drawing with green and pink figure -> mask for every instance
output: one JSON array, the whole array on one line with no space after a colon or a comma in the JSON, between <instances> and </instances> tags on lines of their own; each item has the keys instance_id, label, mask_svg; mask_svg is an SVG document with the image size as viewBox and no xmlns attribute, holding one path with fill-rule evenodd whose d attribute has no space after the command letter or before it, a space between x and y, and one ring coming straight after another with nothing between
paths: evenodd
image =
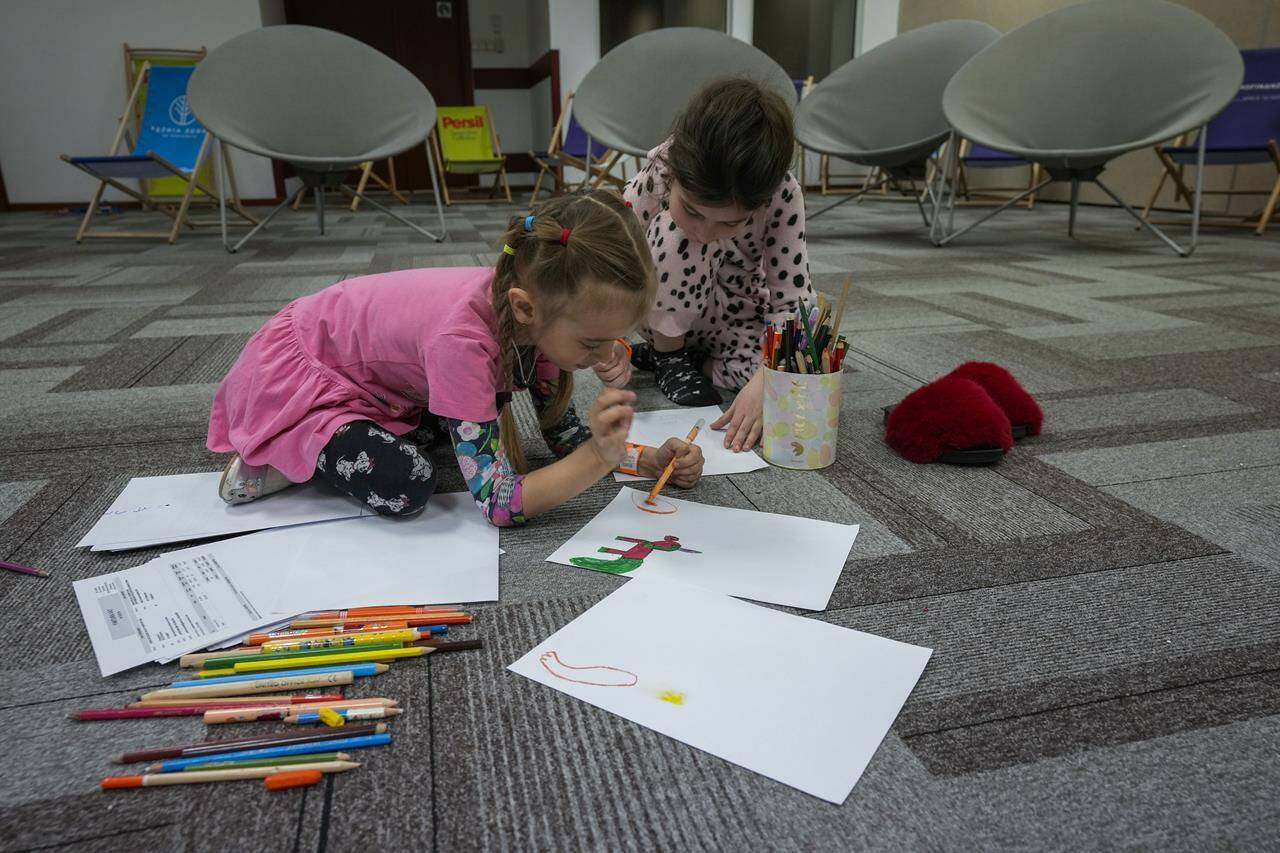
<instances>
[{"instance_id":1,"label":"drawing with green and pink figure","mask_svg":"<svg viewBox=\"0 0 1280 853\"><path fill-rule=\"evenodd\" d=\"M693 553L698 555L702 552L682 547L678 537L669 535L655 541L617 535L616 539L633 544L627 550L605 547L601 547L598 552L617 555L616 559L611 560L589 557L577 557L569 559L571 564L580 567L613 574L626 574L639 567L648 556L655 551Z\"/></svg>"}]
</instances>

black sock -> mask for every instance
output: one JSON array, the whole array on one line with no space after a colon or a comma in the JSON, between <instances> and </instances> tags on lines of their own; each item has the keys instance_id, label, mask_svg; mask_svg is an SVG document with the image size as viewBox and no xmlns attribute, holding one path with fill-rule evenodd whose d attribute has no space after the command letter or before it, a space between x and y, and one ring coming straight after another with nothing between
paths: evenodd
<instances>
[{"instance_id":1,"label":"black sock","mask_svg":"<svg viewBox=\"0 0 1280 853\"><path fill-rule=\"evenodd\" d=\"M631 364L634 369L646 372L652 372L656 369L655 358L655 351L652 345L646 342L641 342L633 345L630 360Z\"/></svg>"},{"instance_id":2,"label":"black sock","mask_svg":"<svg viewBox=\"0 0 1280 853\"><path fill-rule=\"evenodd\" d=\"M657 384L666 397L679 405L692 406L718 405L723 399L711 382L696 365L692 353L685 347L671 352L659 352L654 350L655 371Z\"/></svg>"}]
</instances>

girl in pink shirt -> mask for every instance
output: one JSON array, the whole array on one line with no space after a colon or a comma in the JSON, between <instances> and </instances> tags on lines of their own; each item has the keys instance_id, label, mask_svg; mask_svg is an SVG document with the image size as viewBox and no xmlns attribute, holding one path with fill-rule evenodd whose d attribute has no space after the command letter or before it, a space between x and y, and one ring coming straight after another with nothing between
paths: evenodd
<instances>
[{"instance_id":1,"label":"girl in pink shirt","mask_svg":"<svg viewBox=\"0 0 1280 853\"><path fill-rule=\"evenodd\" d=\"M648 163L626 187L625 196L641 219L659 280L656 301L648 317L646 335L652 342L635 348L634 366L654 370L659 388L676 404L698 406L721 402L715 385L740 392L724 415L710 426L726 430L724 446L746 451L755 446L762 432L763 379L759 371L761 341L768 322L796 313L800 299L812 306L815 298L808 267L802 190L788 170L794 150L791 108L780 95L745 78L713 82L692 98L676 121L671 138L649 154Z\"/></svg>"},{"instance_id":2,"label":"girl in pink shirt","mask_svg":"<svg viewBox=\"0 0 1280 853\"><path fill-rule=\"evenodd\" d=\"M593 367L617 384L622 339L636 327L653 301L654 274L638 222L615 193L599 192L550 200L536 215L512 221L496 267L407 270L347 280L289 304L253 336L214 396L207 445L212 451L236 453L224 473L219 493L230 503L245 503L316 475L385 515L410 515L423 509L436 488L436 470L426 449L447 434L468 487L485 516L495 525L517 525L570 499L616 468L654 475L679 456L672 482L688 487L698 480L702 467L701 451L674 437L658 449L627 444L634 394L614 387L601 391L583 424L571 403L572 370ZM559 461L528 474L510 406L513 389L530 391L545 441Z\"/></svg>"}]
</instances>

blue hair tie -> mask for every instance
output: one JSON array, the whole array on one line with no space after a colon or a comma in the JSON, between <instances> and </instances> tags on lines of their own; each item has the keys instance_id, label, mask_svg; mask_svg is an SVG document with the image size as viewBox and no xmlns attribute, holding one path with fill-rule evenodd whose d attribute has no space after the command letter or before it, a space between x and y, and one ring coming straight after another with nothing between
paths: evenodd
<instances>
[{"instance_id":1,"label":"blue hair tie","mask_svg":"<svg viewBox=\"0 0 1280 853\"><path fill-rule=\"evenodd\" d=\"M524 218L524 232L532 232L534 223L535 217L534 215L530 215Z\"/></svg>"}]
</instances>

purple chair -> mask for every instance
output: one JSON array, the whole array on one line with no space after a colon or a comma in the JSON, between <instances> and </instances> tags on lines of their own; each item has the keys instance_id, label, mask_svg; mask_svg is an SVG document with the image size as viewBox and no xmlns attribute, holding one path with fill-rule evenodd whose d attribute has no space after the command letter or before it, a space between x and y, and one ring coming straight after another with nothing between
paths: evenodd
<instances>
[{"instance_id":1,"label":"purple chair","mask_svg":"<svg viewBox=\"0 0 1280 853\"><path fill-rule=\"evenodd\" d=\"M975 198L988 198L995 199L1008 192L1020 192L1040 182L1040 164L1032 163L1019 156L973 143L965 142L961 159L962 168L960 174L961 192L970 202ZM1030 168L1029 184L1021 187L983 187L976 190L969 185L967 171L973 169L994 169L1020 167ZM1025 205L1028 210L1034 207L1037 194L1033 193L1027 197Z\"/></svg>"},{"instance_id":2,"label":"purple chair","mask_svg":"<svg viewBox=\"0 0 1280 853\"><path fill-rule=\"evenodd\" d=\"M1245 68L1244 80L1236 97L1230 105L1206 126L1205 166L1232 166L1244 164L1272 163L1278 174L1270 190L1241 190L1201 191L1205 195L1268 195L1268 200L1255 226L1248 224L1249 217L1215 216L1216 221L1204 224L1252 227L1259 236L1265 231L1280 198L1280 54L1280 48L1241 50ZM1157 145L1155 151L1165 169L1143 213L1147 218L1166 180L1173 180L1176 200L1186 200L1190 206L1193 194L1186 186L1183 173L1186 166L1195 164L1199 135L1188 140L1179 138L1173 145Z\"/></svg>"},{"instance_id":3,"label":"purple chair","mask_svg":"<svg viewBox=\"0 0 1280 853\"><path fill-rule=\"evenodd\" d=\"M536 202L544 179L549 175L553 182L553 194L569 189L563 175L564 168L573 167L583 171L601 169L600 173L593 180L593 188L607 182L621 189L626 180L610 173L622 155L595 141L590 143L590 164L587 160L588 137L570 110L574 93L570 92L566 97L546 150L538 152L530 152L531 157L539 167L539 172L529 204Z\"/></svg>"}]
</instances>

